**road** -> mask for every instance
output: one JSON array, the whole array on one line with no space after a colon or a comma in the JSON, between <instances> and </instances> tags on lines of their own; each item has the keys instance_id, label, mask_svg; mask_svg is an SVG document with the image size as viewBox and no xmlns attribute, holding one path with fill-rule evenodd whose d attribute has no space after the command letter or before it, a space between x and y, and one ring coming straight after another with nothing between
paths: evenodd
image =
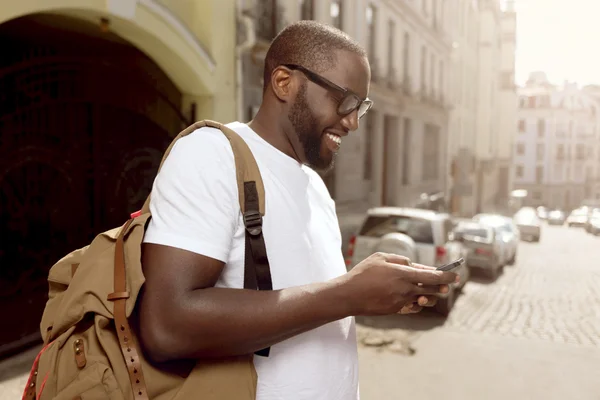
<instances>
[{"instance_id":1,"label":"road","mask_svg":"<svg viewBox=\"0 0 600 400\"><path fill-rule=\"evenodd\" d=\"M520 243L516 265L506 267L503 275L493 283L476 277L467 283L449 318L444 319L431 312L419 315L358 319L361 395L362 400L414 399L425 400L490 400L503 399L532 400L545 399L600 400L600 237L592 237L580 229L545 226L541 243ZM30 366L37 349L33 349L0 364L0 400L19 399Z\"/></svg>"},{"instance_id":2,"label":"road","mask_svg":"<svg viewBox=\"0 0 600 400\"><path fill-rule=\"evenodd\" d=\"M541 243L520 243L516 266L505 266L505 273L493 283L477 277L467 283L450 316L444 319L431 312L420 315L358 319L361 390L361 400L402 399L438 400L493 399L559 399L600 400L600 237L591 236L578 228L544 226Z\"/></svg>"}]
</instances>

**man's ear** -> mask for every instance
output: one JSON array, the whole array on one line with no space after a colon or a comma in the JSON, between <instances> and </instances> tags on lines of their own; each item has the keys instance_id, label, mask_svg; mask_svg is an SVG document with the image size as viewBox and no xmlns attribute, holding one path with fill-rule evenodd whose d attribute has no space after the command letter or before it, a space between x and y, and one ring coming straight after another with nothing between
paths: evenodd
<instances>
[{"instance_id":1,"label":"man's ear","mask_svg":"<svg viewBox=\"0 0 600 400\"><path fill-rule=\"evenodd\" d=\"M271 75L271 87L275 95L279 100L283 102L287 102L291 99L294 94L295 90L295 80L292 79L292 71L287 68L282 66L278 66L278 67L274 69Z\"/></svg>"}]
</instances>

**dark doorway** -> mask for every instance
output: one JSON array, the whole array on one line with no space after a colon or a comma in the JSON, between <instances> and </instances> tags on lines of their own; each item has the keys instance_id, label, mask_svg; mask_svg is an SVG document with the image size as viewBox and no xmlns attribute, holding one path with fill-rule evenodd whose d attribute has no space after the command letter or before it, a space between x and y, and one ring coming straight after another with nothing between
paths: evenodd
<instances>
[{"instance_id":1,"label":"dark doorway","mask_svg":"<svg viewBox=\"0 0 600 400\"><path fill-rule=\"evenodd\" d=\"M131 213L139 208L150 190L162 153L172 138L188 121L180 112L182 94L150 58L117 36L100 30L96 25L56 15L34 15L10 21L0 26L0 144L0 314L5 322L0 333L0 357L38 339L39 321L46 301L48 269L65 254L90 242L97 233L121 225Z\"/></svg>"}]
</instances>

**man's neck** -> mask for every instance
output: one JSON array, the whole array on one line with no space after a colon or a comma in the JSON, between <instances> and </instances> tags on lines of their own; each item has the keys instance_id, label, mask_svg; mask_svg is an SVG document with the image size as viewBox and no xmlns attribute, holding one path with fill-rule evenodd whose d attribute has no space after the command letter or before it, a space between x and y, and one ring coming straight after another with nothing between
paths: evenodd
<instances>
[{"instance_id":1,"label":"man's neck","mask_svg":"<svg viewBox=\"0 0 600 400\"><path fill-rule=\"evenodd\" d=\"M299 162L300 160L293 148L283 128L276 124L278 120L276 116L267 115L268 113L261 108L253 120L248 123L248 126L263 139L277 149L288 156Z\"/></svg>"}]
</instances>

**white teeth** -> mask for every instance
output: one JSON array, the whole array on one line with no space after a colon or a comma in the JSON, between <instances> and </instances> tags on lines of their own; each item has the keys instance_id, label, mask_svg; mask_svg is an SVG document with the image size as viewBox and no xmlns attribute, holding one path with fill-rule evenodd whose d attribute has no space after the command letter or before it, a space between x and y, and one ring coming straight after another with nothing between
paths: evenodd
<instances>
[{"instance_id":1,"label":"white teeth","mask_svg":"<svg viewBox=\"0 0 600 400\"><path fill-rule=\"evenodd\" d=\"M333 141L339 145L341 145L341 137L333 134L327 133L327 137L331 139Z\"/></svg>"}]
</instances>

